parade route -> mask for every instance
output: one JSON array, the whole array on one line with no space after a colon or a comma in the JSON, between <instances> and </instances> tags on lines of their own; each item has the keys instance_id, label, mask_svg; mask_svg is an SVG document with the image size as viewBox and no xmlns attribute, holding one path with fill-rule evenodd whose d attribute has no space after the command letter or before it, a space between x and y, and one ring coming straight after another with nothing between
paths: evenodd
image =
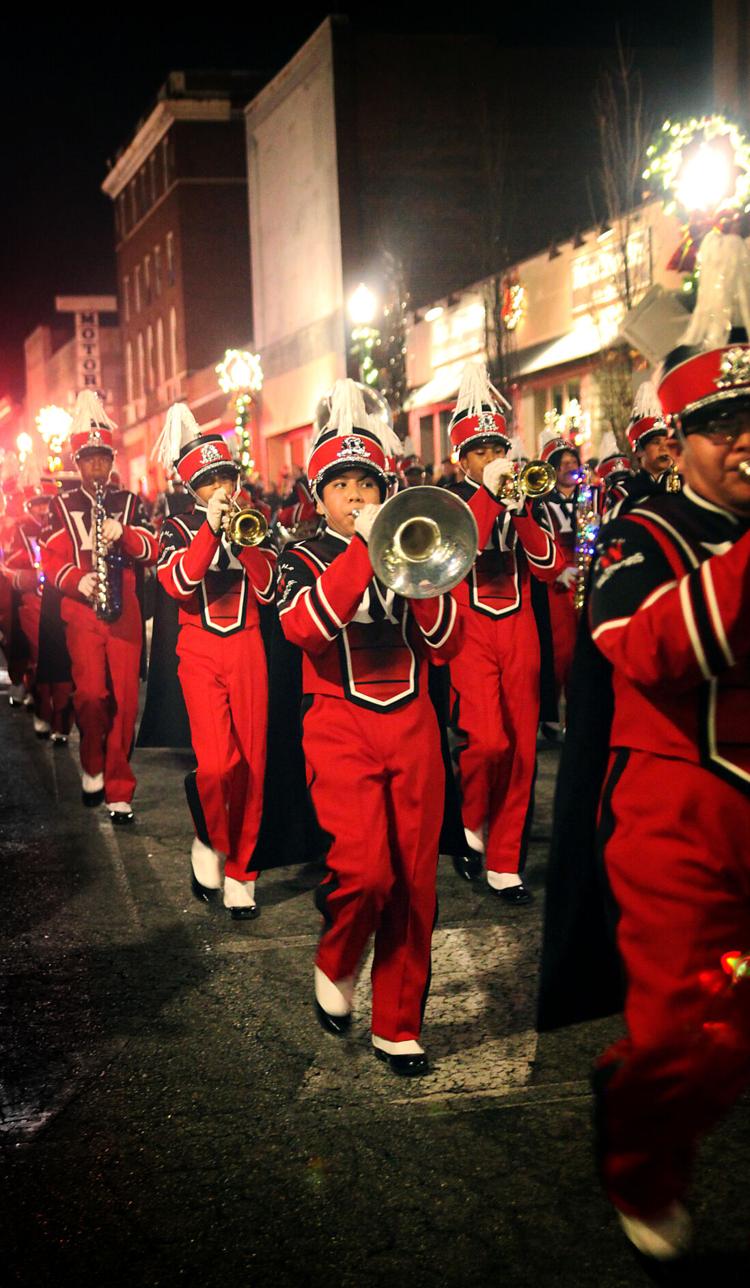
<instances>
[{"instance_id":1,"label":"parade route","mask_svg":"<svg viewBox=\"0 0 750 1288\"><path fill-rule=\"evenodd\" d=\"M529 880L535 904L512 909L458 880L448 859L439 864L440 921L434 938L433 983L423 1035L434 1071L413 1083L395 1078L371 1057L367 1027L367 967L358 983L352 1036L339 1043L317 1027L311 1004L312 960L319 922L310 895L320 872L312 866L274 870L258 882L259 920L241 924L191 899L188 872L190 828L182 787L188 754L137 750L136 826L114 831L103 812L81 808L75 740L64 750L34 739L30 718L0 695L3 921L0 1140L3 1282L34 1288L65 1282L109 1288L166 1285L376 1285L553 1285L557 1288L627 1288L649 1282L622 1238L596 1180L591 1143L588 1070L595 1053L621 1029L617 1019L539 1037L533 1029L546 855L557 752L541 748ZM745 1099L701 1150L692 1206L697 1222L699 1282L746 1283L750 1206L744 1181L750 1136L750 1107Z\"/></svg>"}]
</instances>

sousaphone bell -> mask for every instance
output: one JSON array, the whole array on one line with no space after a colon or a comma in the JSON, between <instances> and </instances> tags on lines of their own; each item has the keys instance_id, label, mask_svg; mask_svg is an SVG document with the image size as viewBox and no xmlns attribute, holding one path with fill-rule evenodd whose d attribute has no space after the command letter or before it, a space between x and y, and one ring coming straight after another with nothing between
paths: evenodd
<instances>
[{"instance_id":1,"label":"sousaphone bell","mask_svg":"<svg viewBox=\"0 0 750 1288\"><path fill-rule=\"evenodd\" d=\"M451 589L465 578L472 566L478 550L478 531L476 521L468 505L455 494L434 486L420 486L406 489L386 501L380 509L371 529L368 545L371 562L376 575L388 588L405 597L423 599L434 597Z\"/></svg>"}]
</instances>

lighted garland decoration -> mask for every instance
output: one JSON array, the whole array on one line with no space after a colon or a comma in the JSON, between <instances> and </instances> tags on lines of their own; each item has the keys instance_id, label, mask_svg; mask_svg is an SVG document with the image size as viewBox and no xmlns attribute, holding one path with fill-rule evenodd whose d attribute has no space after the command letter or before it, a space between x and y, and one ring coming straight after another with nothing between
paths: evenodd
<instances>
[{"instance_id":1,"label":"lighted garland decoration","mask_svg":"<svg viewBox=\"0 0 750 1288\"><path fill-rule=\"evenodd\" d=\"M516 281L506 285L503 295L503 301L501 311L502 322L507 331L514 331L520 323L525 315L527 304L527 295L525 287Z\"/></svg>"},{"instance_id":2,"label":"lighted garland decoration","mask_svg":"<svg viewBox=\"0 0 750 1288\"><path fill-rule=\"evenodd\" d=\"M714 218L721 215L747 213L750 209L750 142L738 127L719 114L679 123L666 120L647 150L647 164L642 176L652 190L661 190L667 200L665 214L678 213L687 220L696 215ZM715 158L725 160L729 179L734 181L734 187L719 198L717 205L709 212L701 205L687 206L680 194L680 185L685 182L687 169L697 160L700 151L714 153Z\"/></svg>"}]
</instances>

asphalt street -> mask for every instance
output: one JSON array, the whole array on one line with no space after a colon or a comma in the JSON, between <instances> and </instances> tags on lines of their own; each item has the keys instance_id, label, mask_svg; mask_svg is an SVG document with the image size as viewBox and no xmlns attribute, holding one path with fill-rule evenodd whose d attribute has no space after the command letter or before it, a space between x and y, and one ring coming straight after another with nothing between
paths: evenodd
<instances>
[{"instance_id":1,"label":"asphalt street","mask_svg":"<svg viewBox=\"0 0 750 1288\"><path fill-rule=\"evenodd\" d=\"M103 812L82 809L75 740L64 750L34 739L30 718L0 696L0 835L2 879L0 1158L2 1193L0 1261L2 1283L112 1288L169 1285L428 1286L479 1285L626 1288L650 1282L623 1239L596 1181L591 1143L588 1073L593 1056L621 1030L617 1019L539 1037L533 1028L544 880L557 751L542 748L528 882L537 896L532 907L513 909L458 880L448 860L441 860L433 984L423 1035L435 1071L412 1084L398 1079L372 1057L367 1030L367 970L359 986L354 1034L344 1043L322 1033L311 1010L312 961L319 923L311 893L319 873L312 867L278 869L259 882L260 918L244 925L191 899L187 870L191 831L181 783L191 758L168 752L136 751L137 824L115 832ZM746 1099L707 1141L699 1158L692 1199L698 1242L690 1283L748 1284L750 1104Z\"/></svg>"}]
</instances>

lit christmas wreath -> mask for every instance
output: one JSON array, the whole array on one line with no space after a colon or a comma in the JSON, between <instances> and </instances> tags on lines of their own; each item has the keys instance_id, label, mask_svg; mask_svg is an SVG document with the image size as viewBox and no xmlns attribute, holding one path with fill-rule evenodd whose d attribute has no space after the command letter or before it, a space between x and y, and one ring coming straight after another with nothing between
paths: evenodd
<instances>
[{"instance_id":1,"label":"lit christmas wreath","mask_svg":"<svg viewBox=\"0 0 750 1288\"><path fill-rule=\"evenodd\" d=\"M693 272L696 253L705 234L713 227L746 235L750 202L750 143L738 127L718 114L681 123L666 120L647 150L647 164L642 176L649 186L644 193L645 198L658 193L665 197L665 214L677 213L684 223L683 240L668 265L669 270Z\"/></svg>"}]
</instances>

